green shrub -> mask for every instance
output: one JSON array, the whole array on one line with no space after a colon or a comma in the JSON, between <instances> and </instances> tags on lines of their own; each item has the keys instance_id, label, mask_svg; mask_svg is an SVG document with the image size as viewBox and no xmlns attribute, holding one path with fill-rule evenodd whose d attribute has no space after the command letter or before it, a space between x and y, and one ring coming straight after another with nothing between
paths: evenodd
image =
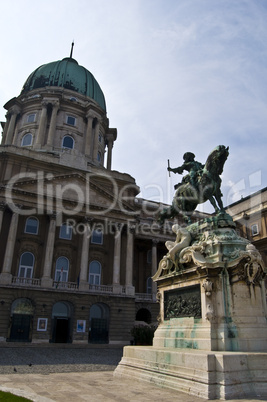
<instances>
[{"instance_id":1,"label":"green shrub","mask_svg":"<svg viewBox=\"0 0 267 402\"><path fill-rule=\"evenodd\" d=\"M156 331L156 326L154 325L137 325L132 328L131 333L134 339L134 344L137 345L151 345L153 344L153 340L155 329Z\"/></svg>"}]
</instances>

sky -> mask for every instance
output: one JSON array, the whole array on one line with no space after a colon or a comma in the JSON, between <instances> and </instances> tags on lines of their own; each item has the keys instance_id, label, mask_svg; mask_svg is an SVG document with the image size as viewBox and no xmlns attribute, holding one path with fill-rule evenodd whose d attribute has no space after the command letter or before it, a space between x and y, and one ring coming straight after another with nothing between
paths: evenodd
<instances>
[{"instance_id":1,"label":"sky","mask_svg":"<svg viewBox=\"0 0 267 402\"><path fill-rule=\"evenodd\" d=\"M184 152L194 152L197 161L205 163L209 153L218 145L229 146L229 154L222 176L223 205L228 205L267 186L267 165L266 161L267 125L267 0L57 0L0 0L1 23L0 27L1 49L0 82L0 120L5 121L5 110L2 106L10 99L19 95L25 81L32 71L43 64L62 59L70 55L71 41L75 42L73 57L93 74L105 95L110 126L118 129L118 137L113 149L112 169L134 176L141 191L139 197L170 204L174 193L173 186L182 180L182 175L167 172L167 160L173 168L182 165ZM197 209L212 212L208 202Z\"/></svg>"}]
</instances>

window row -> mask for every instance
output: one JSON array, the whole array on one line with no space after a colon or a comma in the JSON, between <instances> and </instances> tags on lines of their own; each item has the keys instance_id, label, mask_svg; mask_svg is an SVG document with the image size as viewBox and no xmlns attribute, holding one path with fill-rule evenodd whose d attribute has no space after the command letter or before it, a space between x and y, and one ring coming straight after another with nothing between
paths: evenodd
<instances>
[{"instance_id":1,"label":"window row","mask_svg":"<svg viewBox=\"0 0 267 402\"><path fill-rule=\"evenodd\" d=\"M73 149L74 149L74 140L71 136L67 135L63 137L62 142L62 148ZM33 142L33 135L30 133L26 133L23 137L21 141L21 146L25 147L28 146L32 146Z\"/></svg>"},{"instance_id":2,"label":"window row","mask_svg":"<svg viewBox=\"0 0 267 402\"><path fill-rule=\"evenodd\" d=\"M25 252L21 255L19 264L18 277L21 278L25 278L29 279L33 277L33 274L35 259L34 255L30 252ZM62 256L57 259L56 263L55 274L54 280L58 283L63 282L68 282L69 268L69 261L66 257ZM95 260L89 263L89 273L88 280L89 284L96 285L100 285L101 281L101 269L102 271L101 263ZM79 279L77 277L77 282Z\"/></svg>"},{"instance_id":3,"label":"window row","mask_svg":"<svg viewBox=\"0 0 267 402\"><path fill-rule=\"evenodd\" d=\"M21 255L19 264L18 277L20 278L31 279L33 276L33 274L35 259L34 255L30 252L25 252ZM58 286L61 282L68 282L69 270L69 262L68 258L62 256L57 259L56 263L55 274L54 279ZM100 261L94 260L90 262L89 266L88 283L91 285L101 285L101 275L102 267ZM148 276L146 283L146 292L150 294L152 293L152 278ZM79 281L79 275L77 278L77 284Z\"/></svg>"},{"instance_id":4,"label":"window row","mask_svg":"<svg viewBox=\"0 0 267 402\"><path fill-rule=\"evenodd\" d=\"M68 115L66 117L66 122L67 124L72 126L76 126L76 118L74 116ZM30 113L32 114L28 114L26 118L26 123L32 123L36 122L36 113Z\"/></svg>"},{"instance_id":5,"label":"window row","mask_svg":"<svg viewBox=\"0 0 267 402\"><path fill-rule=\"evenodd\" d=\"M39 221L37 218L33 217L29 217L26 221L24 232L28 234L30 234L37 235L39 231ZM59 238L61 239L70 240L72 239L73 227L67 224L68 223L63 223L60 228L59 234ZM91 243L94 244L103 244L103 232L100 230L93 230L91 236Z\"/></svg>"},{"instance_id":6,"label":"window row","mask_svg":"<svg viewBox=\"0 0 267 402\"><path fill-rule=\"evenodd\" d=\"M67 135L63 137L61 147L64 149L74 149L74 140L71 136ZM33 135L30 133L28 133L24 135L21 141L21 146L23 147L32 146L33 142ZM98 163L99 161L100 163L102 159L102 155L100 151L98 151L97 156Z\"/></svg>"}]
</instances>

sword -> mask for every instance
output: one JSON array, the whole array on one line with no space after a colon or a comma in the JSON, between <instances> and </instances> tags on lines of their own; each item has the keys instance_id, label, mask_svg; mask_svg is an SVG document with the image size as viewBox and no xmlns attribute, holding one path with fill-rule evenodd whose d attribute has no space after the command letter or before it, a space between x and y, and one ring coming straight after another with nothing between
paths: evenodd
<instances>
[{"instance_id":1,"label":"sword","mask_svg":"<svg viewBox=\"0 0 267 402\"><path fill-rule=\"evenodd\" d=\"M167 160L168 164L168 168L170 168L170 164L169 159ZM170 171L168 171L169 173L169 178L170 176Z\"/></svg>"}]
</instances>

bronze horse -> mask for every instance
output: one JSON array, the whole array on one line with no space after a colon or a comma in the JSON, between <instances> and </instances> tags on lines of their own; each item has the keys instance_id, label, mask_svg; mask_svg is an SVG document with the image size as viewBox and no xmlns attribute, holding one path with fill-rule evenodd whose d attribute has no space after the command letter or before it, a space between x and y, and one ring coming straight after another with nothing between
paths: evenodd
<instances>
[{"instance_id":1,"label":"bronze horse","mask_svg":"<svg viewBox=\"0 0 267 402\"><path fill-rule=\"evenodd\" d=\"M161 212L158 217L158 221L163 224L165 220L182 214L187 222L191 222L191 216L197 205L206 202L208 199L214 208L216 213L220 211L224 211L222 200L222 194L220 189L221 185L221 180L220 176L222 173L224 164L229 154L229 148L222 145L219 145L210 153L205 164L203 169L201 169L197 172L197 176L195 182L191 180L184 181L178 185L173 200L172 205Z\"/></svg>"}]
</instances>

